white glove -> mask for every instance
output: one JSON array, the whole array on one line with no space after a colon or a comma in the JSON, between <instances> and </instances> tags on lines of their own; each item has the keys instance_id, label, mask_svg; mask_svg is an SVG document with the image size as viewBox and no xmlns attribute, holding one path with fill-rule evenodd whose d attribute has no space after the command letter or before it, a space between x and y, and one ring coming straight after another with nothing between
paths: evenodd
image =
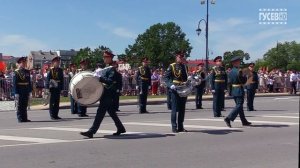
<instances>
[{"instance_id":1,"label":"white glove","mask_svg":"<svg viewBox=\"0 0 300 168\"><path fill-rule=\"evenodd\" d=\"M149 91L151 88L151 86L148 86Z\"/></svg>"},{"instance_id":2,"label":"white glove","mask_svg":"<svg viewBox=\"0 0 300 168\"><path fill-rule=\"evenodd\" d=\"M15 98L18 99L19 98L19 94L15 94Z\"/></svg>"},{"instance_id":3,"label":"white glove","mask_svg":"<svg viewBox=\"0 0 300 168\"><path fill-rule=\"evenodd\" d=\"M194 79L198 80L200 78L197 76L195 76Z\"/></svg>"},{"instance_id":4,"label":"white glove","mask_svg":"<svg viewBox=\"0 0 300 168\"><path fill-rule=\"evenodd\" d=\"M136 86L136 90L140 89L139 88L139 86Z\"/></svg>"},{"instance_id":5,"label":"white glove","mask_svg":"<svg viewBox=\"0 0 300 168\"><path fill-rule=\"evenodd\" d=\"M29 97L31 100L32 96L32 92L29 93Z\"/></svg>"},{"instance_id":6,"label":"white glove","mask_svg":"<svg viewBox=\"0 0 300 168\"><path fill-rule=\"evenodd\" d=\"M192 76L188 76L187 80L192 80Z\"/></svg>"},{"instance_id":7,"label":"white glove","mask_svg":"<svg viewBox=\"0 0 300 168\"><path fill-rule=\"evenodd\" d=\"M224 90L224 93L227 93L227 90Z\"/></svg>"},{"instance_id":8,"label":"white glove","mask_svg":"<svg viewBox=\"0 0 300 168\"><path fill-rule=\"evenodd\" d=\"M171 88L173 90L177 89L176 88L176 86L175 85L171 85L170 89Z\"/></svg>"},{"instance_id":9,"label":"white glove","mask_svg":"<svg viewBox=\"0 0 300 168\"><path fill-rule=\"evenodd\" d=\"M212 93L215 93L215 90L211 90Z\"/></svg>"}]
</instances>

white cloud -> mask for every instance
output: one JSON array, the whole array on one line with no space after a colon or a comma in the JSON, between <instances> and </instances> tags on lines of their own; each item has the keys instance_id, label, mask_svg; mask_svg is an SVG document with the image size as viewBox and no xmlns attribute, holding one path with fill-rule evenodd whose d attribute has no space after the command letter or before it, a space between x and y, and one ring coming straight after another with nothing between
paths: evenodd
<instances>
[{"instance_id":1,"label":"white cloud","mask_svg":"<svg viewBox=\"0 0 300 168\"><path fill-rule=\"evenodd\" d=\"M116 27L116 28L112 25L108 23L99 22L98 21L97 26L100 28L110 32L111 33L118 36L119 37L125 38L134 39L137 37L137 34L131 31L126 28L122 27Z\"/></svg>"},{"instance_id":2,"label":"white cloud","mask_svg":"<svg viewBox=\"0 0 300 168\"><path fill-rule=\"evenodd\" d=\"M135 33L131 32L128 30L124 28L121 27L113 29L113 33L116 35L120 36L121 37L129 38L133 39L137 37L137 35Z\"/></svg>"},{"instance_id":3,"label":"white cloud","mask_svg":"<svg viewBox=\"0 0 300 168\"><path fill-rule=\"evenodd\" d=\"M47 45L40 41L36 39L30 38L23 35L13 34L9 34L11 35L0 35L0 47L2 50L1 52L5 55L10 55L17 56L28 55L31 50L42 50L47 48Z\"/></svg>"}]
</instances>

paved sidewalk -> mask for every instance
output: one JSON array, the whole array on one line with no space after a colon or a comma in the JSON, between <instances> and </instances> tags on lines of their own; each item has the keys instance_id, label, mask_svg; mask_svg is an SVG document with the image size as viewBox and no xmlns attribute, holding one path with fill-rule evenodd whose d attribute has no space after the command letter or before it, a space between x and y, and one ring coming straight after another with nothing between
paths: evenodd
<instances>
[{"instance_id":1,"label":"paved sidewalk","mask_svg":"<svg viewBox=\"0 0 300 168\"><path fill-rule=\"evenodd\" d=\"M0 112L7 111L14 111L15 109L14 105L14 101L0 101ZM287 96L291 96L290 94L286 93L260 93L256 94L256 97L262 97ZM159 104L164 103L166 102L166 98L151 98L149 99L148 100L148 104ZM120 106L129 105L137 105L137 99L129 99L125 100L120 100ZM36 105L31 107L31 110L47 110L49 106L40 105ZM70 103L68 102L64 102L60 103L60 108L65 109L71 108L70 107ZM212 95L204 95L203 98L204 101L211 100L212 100ZM189 96L188 99L188 101L193 101L195 100L195 96ZM97 107L98 105L98 103L94 104L89 107ZM228 99L231 97L225 97ZM296 95L299 96L299 94Z\"/></svg>"}]
</instances>

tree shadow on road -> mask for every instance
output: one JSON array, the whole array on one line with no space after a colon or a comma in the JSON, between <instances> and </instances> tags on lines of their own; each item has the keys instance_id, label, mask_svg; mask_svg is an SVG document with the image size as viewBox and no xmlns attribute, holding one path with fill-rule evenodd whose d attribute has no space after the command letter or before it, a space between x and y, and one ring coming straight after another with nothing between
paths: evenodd
<instances>
[{"instance_id":1,"label":"tree shadow on road","mask_svg":"<svg viewBox=\"0 0 300 168\"><path fill-rule=\"evenodd\" d=\"M244 132L241 130L235 130L225 129L223 130L189 130L189 132L202 133L210 134L215 135L223 135L231 133L235 133L235 132L239 133L240 132Z\"/></svg>"}]
</instances>

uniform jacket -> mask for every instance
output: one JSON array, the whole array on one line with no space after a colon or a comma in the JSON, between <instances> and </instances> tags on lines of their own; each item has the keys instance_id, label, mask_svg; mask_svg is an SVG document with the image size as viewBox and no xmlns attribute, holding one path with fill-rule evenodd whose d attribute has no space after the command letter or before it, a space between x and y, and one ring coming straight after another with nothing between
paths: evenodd
<instances>
[{"instance_id":1,"label":"uniform jacket","mask_svg":"<svg viewBox=\"0 0 300 168\"><path fill-rule=\"evenodd\" d=\"M196 72L193 76L193 77L197 76L201 78L201 84L196 86L197 87L205 87L206 82L205 78L206 76L204 71L198 71L200 70L196 71Z\"/></svg>"},{"instance_id":2,"label":"uniform jacket","mask_svg":"<svg viewBox=\"0 0 300 168\"><path fill-rule=\"evenodd\" d=\"M119 83L117 72L115 68L113 67L103 70L102 75L98 80L104 84L104 92L101 98L101 99L107 97L114 97L117 91Z\"/></svg>"},{"instance_id":3,"label":"uniform jacket","mask_svg":"<svg viewBox=\"0 0 300 168\"><path fill-rule=\"evenodd\" d=\"M15 94L30 94L28 93L32 92L32 84L30 76L30 71L26 69L22 68L23 69L19 69L15 70L13 78L13 89Z\"/></svg>"},{"instance_id":4,"label":"uniform jacket","mask_svg":"<svg viewBox=\"0 0 300 168\"><path fill-rule=\"evenodd\" d=\"M169 86L169 88L173 85L177 85L176 81L182 82L186 82L187 80L188 75L187 73L187 69L186 65L177 63L174 63L170 64L165 74L165 81L168 88Z\"/></svg>"},{"instance_id":5,"label":"uniform jacket","mask_svg":"<svg viewBox=\"0 0 300 168\"><path fill-rule=\"evenodd\" d=\"M255 90L258 89L258 83L259 81L257 72L253 71L252 74L248 75L247 78L247 79L251 77L253 77L252 82L246 85L245 88L247 89L251 89Z\"/></svg>"},{"instance_id":6,"label":"uniform jacket","mask_svg":"<svg viewBox=\"0 0 300 168\"><path fill-rule=\"evenodd\" d=\"M211 81L210 79L211 85L211 89L214 90L220 90L218 89L226 90L227 88L227 78L228 80L227 75L225 69L223 66L215 66L214 68L213 66L213 71L211 75ZM224 80L224 82L216 82L219 80Z\"/></svg>"},{"instance_id":7,"label":"uniform jacket","mask_svg":"<svg viewBox=\"0 0 300 168\"><path fill-rule=\"evenodd\" d=\"M229 74L229 82L232 86L232 88L231 95L234 96L241 97L239 96L244 96L244 90L243 86L246 82L247 81L247 77L243 75L241 70L240 70L235 67L234 67ZM234 85L242 85L239 87L234 87Z\"/></svg>"},{"instance_id":8,"label":"uniform jacket","mask_svg":"<svg viewBox=\"0 0 300 168\"><path fill-rule=\"evenodd\" d=\"M48 89L49 89L49 83L51 79L55 80L58 84L58 88L57 89L61 90L59 91L63 90L64 82L64 77L63 70L60 68L55 68L53 66L47 74L46 84L45 88Z\"/></svg>"},{"instance_id":9,"label":"uniform jacket","mask_svg":"<svg viewBox=\"0 0 300 168\"><path fill-rule=\"evenodd\" d=\"M136 77L137 86L139 86L143 84L149 84L147 85L151 86L151 72L149 67L147 66L148 67L142 66L141 65L138 69L138 71Z\"/></svg>"}]
</instances>

